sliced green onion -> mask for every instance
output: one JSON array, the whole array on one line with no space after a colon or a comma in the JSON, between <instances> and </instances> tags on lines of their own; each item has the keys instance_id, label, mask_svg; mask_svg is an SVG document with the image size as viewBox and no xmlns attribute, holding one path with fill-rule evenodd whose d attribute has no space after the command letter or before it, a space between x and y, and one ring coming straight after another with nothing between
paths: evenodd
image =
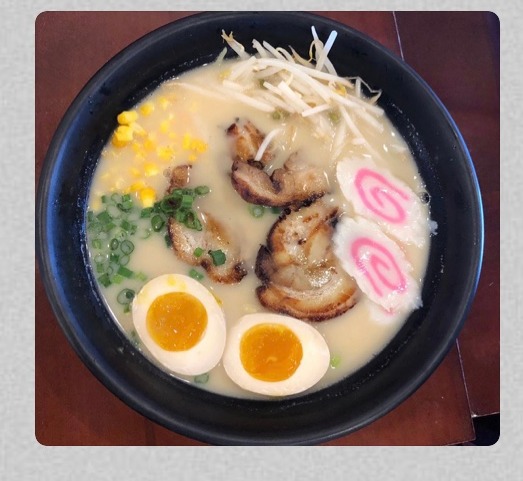
<instances>
[{"instance_id":1,"label":"sliced green onion","mask_svg":"<svg viewBox=\"0 0 523 481\"><path fill-rule=\"evenodd\" d=\"M89 230L94 233L92 234L97 234L101 232L103 227L101 223L97 221L93 221L95 222L91 222L88 226L88 230Z\"/></svg>"},{"instance_id":2,"label":"sliced green onion","mask_svg":"<svg viewBox=\"0 0 523 481\"><path fill-rule=\"evenodd\" d=\"M204 185L200 186L197 186L195 189L195 193L200 196L208 194L210 192L210 188L208 186Z\"/></svg>"},{"instance_id":3,"label":"sliced green onion","mask_svg":"<svg viewBox=\"0 0 523 481\"><path fill-rule=\"evenodd\" d=\"M166 245L169 249L172 245L172 241L170 236L168 232L166 235L165 233L164 240Z\"/></svg>"},{"instance_id":4,"label":"sliced green onion","mask_svg":"<svg viewBox=\"0 0 523 481\"><path fill-rule=\"evenodd\" d=\"M215 266L219 266L224 264L226 260L226 256L224 252L221 250L209 250L208 252L212 259Z\"/></svg>"},{"instance_id":5,"label":"sliced green onion","mask_svg":"<svg viewBox=\"0 0 523 481\"><path fill-rule=\"evenodd\" d=\"M203 384L207 383L209 379L209 374L207 373L203 373L205 374L198 375L194 377L194 382L199 384Z\"/></svg>"},{"instance_id":6,"label":"sliced green onion","mask_svg":"<svg viewBox=\"0 0 523 481\"><path fill-rule=\"evenodd\" d=\"M134 224L125 219L121 222L120 226L123 227L121 228L128 232L131 232L133 229Z\"/></svg>"},{"instance_id":7,"label":"sliced green onion","mask_svg":"<svg viewBox=\"0 0 523 481\"><path fill-rule=\"evenodd\" d=\"M330 367L334 369L336 368L340 365L341 361L341 357L339 355L335 355L331 357L330 363Z\"/></svg>"},{"instance_id":8,"label":"sliced green onion","mask_svg":"<svg viewBox=\"0 0 523 481\"><path fill-rule=\"evenodd\" d=\"M129 304L133 299L135 295L135 291L131 289L125 288L118 294L117 299L118 303L123 304Z\"/></svg>"},{"instance_id":9,"label":"sliced green onion","mask_svg":"<svg viewBox=\"0 0 523 481\"><path fill-rule=\"evenodd\" d=\"M102 223L103 224L107 224L107 223L111 222L112 218L108 212L106 211L100 211L102 212L98 213L96 217L97 217L98 221Z\"/></svg>"},{"instance_id":10,"label":"sliced green onion","mask_svg":"<svg viewBox=\"0 0 523 481\"><path fill-rule=\"evenodd\" d=\"M140 215L141 218L149 218L151 215L153 211L153 207L142 208Z\"/></svg>"},{"instance_id":11,"label":"sliced green onion","mask_svg":"<svg viewBox=\"0 0 523 481\"><path fill-rule=\"evenodd\" d=\"M126 239L127 240L123 240L120 245L120 249L124 254L128 254L132 253L134 249L134 245L130 240Z\"/></svg>"},{"instance_id":12,"label":"sliced green onion","mask_svg":"<svg viewBox=\"0 0 523 481\"><path fill-rule=\"evenodd\" d=\"M270 209L272 214L278 214L278 215L282 212L282 208L280 207L271 207Z\"/></svg>"},{"instance_id":13,"label":"sliced green onion","mask_svg":"<svg viewBox=\"0 0 523 481\"><path fill-rule=\"evenodd\" d=\"M131 303L128 303L123 305L123 312L125 313L129 313L131 309L130 304ZM138 342L137 344L139 344Z\"/></svg>"},{"instance_id":14,"label":"sliced green onion","mask_svg":"<svg viewBox=\"0 0 523 481\"><path fill-rule=\"evenodd\" d=\"M94 213L93 211L88 211L87 214L87 222L91 222L94 221L95 218Z\"/></svg>"},{"instance_id":15,"label":"sliced green onion","mask_svg":"<svg viewBox=\"0 0 523 481\"><path fill-rule=\"evenodd\" d=\"M101 249L102 245L102 243L100 239L93 239L92 244L93 248L97 249Z\"/></svg>"},{"instance_id":16,"label":"sliced green onion","mask_svg":"<svg viewBox=\"0 0 523 481\"><path fill-rule=\"evenodd\" d=\"M119 254L115 253L116 252L112 252L109 254L109 258L110 262L118 263L120 259L120 258Z\"/></svg>"},{"instance_id":17,"label":"sliced green onion","mask_svg":"<svg viewBox=\"0 0 523 481\"><path fill-rule=\"evenodd\" d=\"M118 241L123 241L128 235L128 234L125 230L121 230L116 234L115 235L115 239L120 240Z\"/></svg>"},{"instance_id":18,"label":"sliced green onion","mask_svg":"<svg viewBox=\"0 0 523 481\"><path fill-rule=\"evenodd\" d=\"M107 206L106 210L113 219L117 219L121 218L122 214L122 212L115 206L111 204Z\"/></svg>"},{"instance_id":19,"label":"sliced green onion","mask_svg":"<svg viewBox=\"0 0 523 481\"><path fill-rule=\"evenodd\" d=\"M183 195L182 196L180 206L181 208L190 209L192 206L194 200L193 196L185 194Z\"/></svg>"},{"instance_id":20,"label":"sliced green onion","mask_svg":"<svg viewBox=\"0 0 523 481\"><path fill-rule=\"evenodd\" d=\"M96 263L96 272L100 274L104 273L105 271L105 267L103 263Z\"/></svg>"},{"instance_id":21,"label":"sliced green onion","mask_svg":"<svg viewBox=\"0 0 523 481\"><path fill-rule=\"evenodd\" d=\"M109 275L106 273L105 273L98 277L98 281L102 286L107 287L111 285L111 281Z\"/></svg>"},{"instance_id":22,"label":"sliced green onion","mask_svg":"<svg viewBox=\"0 0 523 481\"><path fill-rule=\"evenodd\" d=\"M201 231L202 231L202 227L203 228L201 223L197 217L194 221L193 226L194 230Z\"/></svg>"},{"instance_id":23,"label":"sliced green onion","mask_svg":"<svg viewBox=\"0 0 523 481\"><path fill-rule=\"evenodd\" d=\"M119 241L115 238L113 238L110 242L110 248L111 250L115 250L117 249L119 245Z\"/></svg>"},{"instance_id":24,"label":"sliced green onion","mask_svg":"<svg viewBox=\"0 0 523 481\"><path fill-rule=\"evenodd\" d=\"M117 193L113 193L111 196L111 200L116 204L121 202L122 201L122 197L121 195Z\"/></svg>"},{"instance_id":25,"label":"sliced green onion","mask_svg":"<svg viewBox=\"0 0 523 481\"><path fill-rule=\"evenodd\" d=\"M264 207L259 205L255 205L251 204L250 206L249 204L249 211L253 217L258 218L262 217L264 215L265 209Z\"/></svg>"},{"instance_id":26,"label":"sliced green onion","mask_svg":"<svg viewBox=\"0 0 523 481\"><path fill-rule=\"evenodd\" d=\"M108 199L107 195L102 195L101 198L101 202L105 204L108 203L109 199Z\"/></svg>"},{"instance_id":27,"label":"sliced green onion","mask_svg":"<svg viewBox=\"0 0 523 481\"><path fill-rule=\"evenodd\" d=\"M188 275L192 278L199 281L203 279L204 277L204 275L195 269L193 268L189 271Z\"/></svg>"},{"instance_id":28,"label":"sliced green onion","mask_svg":"<svg viewBox=\"0 0 523 481\"><path fill-rule=\"evenodd\" d=\"M120 284L125 278L122 276L118 274L116 274L111 277L111 282L114 284Z\"/></svg>"},{"instance_id":29,"label":"sliced green onion","mask_svg":"<svg viewBox=\"0 0 523 481\"><path fill-rule=\"evenodd\" d=\"M135 272L133 276L133 278L137 279L143 282L145 282L147 280L147 276L142 272Z\"/></svg>"},{"instance_id":30,"label":"sliced green onion","mask_svg":"<svg viewBox=\"0 0 523 481\"><path fill-rule=\"evenodd\" d=\"M97 254L94 259L95 263L103 263L105 261L105 257L101 254Z\"/></svg>"},{"instance_id":31,"label":"sliced green onion","mask_svg":"<svg viewBox=\"0 0 523 481\"><path fill-rule=\"evenodd\" d=\"M201 247L198 247L194 250L193 255L198 258L205 252Z\"/></svg>"},{"instance_id":32,"label":"sliced green onion","mask_svg":"<svg viewBox=\"0 0 523 481\"><path fill-rule=\"evenodd\" d=\"M188 188L182 188L184 189L180 189L182 193L182 195L188 195L193 197L195 196L195 192L194 189Z\"/></svg>"},{"instance_id":33,"label":"sliced green onion","mask_svg":"<svg viewBox=\"0 0 523 481\"><path fill-rule=\"evenodd\" d=\"M130 260L130 256L126 254L125 254L121 256L119 260L119 264L122 266L124 266L128 264Z\"/></svg>"},{"instance_id":34,"label":"sliced green onion","mask_svg":"<svg viewBox=\"0 0 523 481\"><path fill-rule=\"evenodd\" d=\"M126 278L131 278L133 275L133 271L123 266L120 266L117 271L117 275L118 274Z\"/></svg>"},{"instance_id":35,"label":"sliced green onion","mask_svg":"<svg viewBox=\"0 0 523 481\"><path fill-rule=\"evenodd\" d=\"M116 226L117 225L112 222L108 222L102 226L102 231L105 232L109 232L116 227Z\"/></svg>"},{"instance_id":36,"label":"sliced green onion","mask_svg":"<svg viewBox=\"0 0 523 481\"><path fill-rule=\"evenodd\" d=\"M180 209L176 211L175 216L175 220L180 223L184 223L184 225L186 221L189 213L185 210L184 209Z\"/></svg>"},{"instance_id":37,"label":"sliced green onion","mask_svg":"<svg viewBox=\"0 0 523 481\"><path fill-rule=\"evenodd\" d=\"M161 216L160 215L156 215L152 217L151 221L151 225L153 229L153 230L157 232L161 230L165 223Z\"/></svg>"}]
</instances>

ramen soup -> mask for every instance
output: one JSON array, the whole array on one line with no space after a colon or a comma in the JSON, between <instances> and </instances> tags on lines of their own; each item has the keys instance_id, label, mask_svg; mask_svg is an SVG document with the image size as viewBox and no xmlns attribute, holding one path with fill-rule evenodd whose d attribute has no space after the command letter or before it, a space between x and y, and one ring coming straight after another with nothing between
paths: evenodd
<instances>
[{"instance_id":1,"label":"ramen soup","mask_svg":"<svg viewBox=\"0 0 523 481\"><path fill-rule=\"evenodd\" d=\"M230 35L223 34L228 49L236 51L235 59L224 59L225 49L217 60L164 83L132 109L118 114L116 130L101 153L90 191L87 216L87 237L92 267L105 301L118 325L151 361L174 376L205 389L230 396L270 399L320 389L349 375L369 362L396 334L410 313L422 304L420 295L427 259L432 225L424 185L406 144L377 104L379 93L359 78L340 78L327 56L336 32L323 43L312 28L311 60L255 40L250 54Z\"/></svg>"}]
</instances>

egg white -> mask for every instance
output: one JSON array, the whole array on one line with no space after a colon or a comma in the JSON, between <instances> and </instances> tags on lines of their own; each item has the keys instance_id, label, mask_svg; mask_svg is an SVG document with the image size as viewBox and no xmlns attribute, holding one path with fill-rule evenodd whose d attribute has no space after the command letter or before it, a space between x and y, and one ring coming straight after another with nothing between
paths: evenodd
<instances>
[{"instance_id":1,"label":"egg white","mask_svg":"<svg viewBox=\"0 0 523 481\"><path fill-rule=\"evenodd\" d=\"M263 313L243 315L234 327L229 330L228 337L223 358L223 366L228 376L237 384L244 389L256 393L272 396L282 396L300 393L316 384L324 375L328 369L330 361L330 354L328 346L324 338L315 328L303 321L283 315ZM303 356L300 364L294 373L287 379L273 382L256 379L245 370L240 357L240 345L243 335L254 326L267 323L283 325L291 330L297 336L301 343L303 351Z\"/></svg>"},{"instance_id":2,"label":"egg white","mask_svg":"<svg viewBox=\"0 0 523 481\"><path fill-rule=\"evenodd\" d=\"M207 372L217 365L221 358L224 350L226 338L226 324L223 312L215 298L201 283L187 276L176 274L167 274L155 278L145 284L135 297L132 304L132 318L137 333L144 345L159 363L172 372L184 375L199 375ZM152 303L157 297L172 292L181 292L190 294L197 298L203 305L207 313L207 326L198 343L190 349L183 351L168 351L159 346L151 337L146 326L147 313Z\"/></svg>"}]
</instances>

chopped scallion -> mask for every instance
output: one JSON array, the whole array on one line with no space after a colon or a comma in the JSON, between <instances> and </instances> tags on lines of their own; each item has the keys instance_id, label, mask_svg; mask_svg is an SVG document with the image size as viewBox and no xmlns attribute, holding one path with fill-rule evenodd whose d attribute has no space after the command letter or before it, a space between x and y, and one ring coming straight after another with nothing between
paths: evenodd
<instances>
[{"instance_id":1,"label":"chopped scallion","mask_svg":"<svg viewBox=\"0 0 523 481\"><path fill-rule=\"evenodd\" d=\"M265 209L264 207L259 205L255 205L251 204L250 206L249 204L249 211L253 217L258 218L262 217L264 215Z\"/></svg>"},{"instance_id":2,"label":"chopped scallion","mask_svg":"<svg viewBox=\"0 0 523 481\"><path fill-rule=\"evenodd\" d=\"M209 374L207 373L203 373L205 374L198 375L194 377L194 382L199 384L203 384L207 383L209 379Z\"/></svg>"},{"instance_id":3,"label":"chopped scallion","mask_svg":"<svg viewBox=\"0 0 523 481\"><path fill-rule=\"evenodd\" d=\"M341 361L341 357L339 355L335 355L331 357L330 363L330 367L334 369L336 368L340 365Z\"/></svg>"},{"instance_id":4,"label":"chopped scallion","mask_svg":"<svg viewBox=\"0 0 523 481\"><path fill-rule=\"evenodd\" d=\"M117 275L118 274L126 278L131 278L133 274L133 272L129 269L123 266L120 266L117 271Z\"/></svg>"},{"instance_id":5,"label":"chopped scallion","mask_svg":"<svg viewBox=\"0 0 523 481\"><path fill-rule=\"evenodd\" d=\"M126 239L122 241L120 245L120 249L123 253L127 255L133 252L134 249L134 245L130 240Z\"/></svg>"},{"instance_id":6,"label":"chopped scallion","mask_svg":"<svg viewBox=\"0 0 523 481\"><path fill-rule=\"evenodd\" d=\"M198 258L204 253L204 249L200 248L202 247L198 247L194 250L193 255Z\"/></svg>"},{"instance_id":7,"label":"chopped scallion","mask_svg":"<svg viewBox=\"0 0 523 481\"><path fill-rule=\"evenodd\" d=\"M150 217L152 212L153 212L153 208L152 207L142 208L140 215L141 218L148 218Z\"/></svg>"},{"instance_id":8,"label":"chopped scallion","mask_svg":"<svg viewBox=\"0 0 523 481\"><path fill-rule=\"evenodd\" d=\"M161 230L165 223L161 216L160 215L156 215L152 217L151 221L151 225L153 229L153 230L157 232Z\"/></svg>"},{"instance_id":9,"label":"chopped scallion","mask_svg":"<svg viewBox=\"0 0 523 481\"><path fill-rule=\"evenodd\" d=\"M117 299L118 303L123 304L128 304L132 301L135 296L135 291L131 289L125 288L118 294Z\"/></svg>"},{"instance_id":10,"label":"chopped scallion","mask_svg":"<svg viewBox=\"0 0 523 481\"><path fill-rule=\"evenodd\" d=\"M111 250L115 250L117 249L119 245L119 241L115 238L113 238L110 243L110 248Z\"/></svg>"},{"instance_id":11,"label":"chopped scallion","mask_svg":"<svg viewBox=\"0 0 523 481\"><path fill-rule=\"evenodd\" d=\"M109 275L110 274L105 273L98 277L98 282L105 287L107 287L111 285L111 281Z\"/></svg>"},{"instance_id":12,"label":"chopped scallion","mask_svg":"<svg viewBox=\"0 0 523 481\"><path fill-rule=\"evenodd\" d=\"M192 278L199 281L203 279L204 277L204 275L195 269L193 268L189 271L188 275Z\"/></svg>"},{"instance_id":13,"label":"chopped scallion","mask_svg":"<svg viewBox=\"0 0 523 481\"><path fill-rule=\"evenodd\" d=\"M194 200L193 196L184 194L185 195L182 195L180 206L181 208L190 209L192 206Z\"/></svg>"},{"instance_id":14,"label":"chopped scallion","mask_svg":"<svg viewBox=\"0 0 523 481\"><path fill-rule=\"evenodd\" d=\"M203 185L201 186L197 186L195 189L195 193L200 196L208 194L210 192L210 188L207 186Z\"/></svg>"},{"instance_id":15,"label":"chopped scallion","mask_svg":"<svg viewBox=\"0 0 523 481\"><path fill-rule=\"evenodd\" d=\"M111 277L111 282L114 284L120 284L125 278L122 276L118 274L116 274Z\"/></svg>"},{"instance_id":16,"label":"chopped scallion","mask_svg":"<svg viewBox=\"0 0 523 481\"><path fill-rule=\"evenodd\" d=\"M226 256L224 252L221 250L209 250L208 252L212 259L215 266L219 266L224 264L226 260Z\"/></svg>"},{"instance_id":17,"label":"chopped scallion","mask_svg":"<svg viewBox=\"0 0 523 481\"><path fill-rule=\"evenodd\" d=\"M106 211L100 211L102 212L98 213L96 217L97 217L98 221L102 223L103 224L107 224L107 223L111 222L112 218L108 212Z\"/></svg>"}]
</instances>

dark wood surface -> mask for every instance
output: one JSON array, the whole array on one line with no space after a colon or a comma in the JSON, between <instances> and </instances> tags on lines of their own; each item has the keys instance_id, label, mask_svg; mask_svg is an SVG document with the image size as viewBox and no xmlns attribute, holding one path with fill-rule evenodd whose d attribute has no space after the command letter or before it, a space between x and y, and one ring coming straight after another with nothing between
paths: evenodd
<instances>
[{"instance_id":1,"label":"dark wood surface","mask_svg":"<svg viewBox=\"0 0 523 481\"><path fill-rule=\"evenodd\" d=\"M486 242L483 268L477 295L464 328L456 343L440 366L424 385L402 404L387 415L355 433L327 443L331 445L442 445L463 443L475 439L471 417L499 412L500 383L499 300L499 22L493 14L478 12L315 12L342 22L367 34L403 58L425 79L444 103L459 127L473 158L481 186L484 205ZM138 414L107 390L82 363L67 342L50 308L38 272L35 267L35 436L44 445L199 445L203 443L172 432ZM90 77L117 52L139 37L160 26L193 12L45 12L36 21L36 119L35 172L37 182L45 154L54 131L70 103Z\"/></svg>"}]
</instances>

